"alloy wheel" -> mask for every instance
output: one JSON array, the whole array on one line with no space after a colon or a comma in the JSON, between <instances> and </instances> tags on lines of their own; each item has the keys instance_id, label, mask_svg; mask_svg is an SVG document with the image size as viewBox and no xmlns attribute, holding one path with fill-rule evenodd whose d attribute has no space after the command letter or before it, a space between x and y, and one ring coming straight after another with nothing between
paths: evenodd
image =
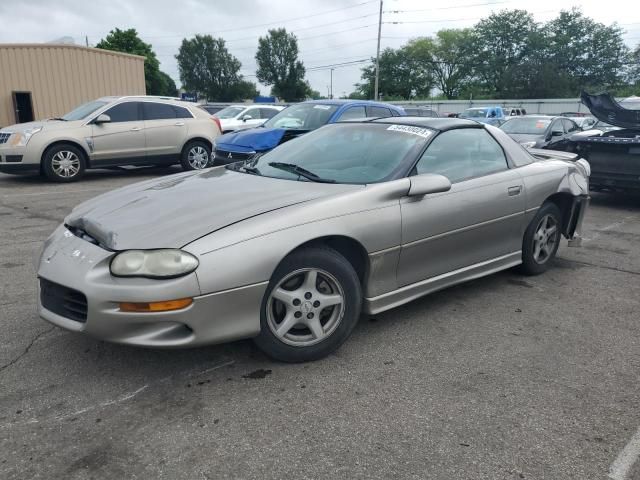
<instances>
[{"instance_id":1,"label":"alloy wheel","mask_svg":"<svg viewBox=\"0 0 640 480\"><path fill-rule=\"evenodd\" d=\"M539 264L543 264L547 262L553 253L559 238L559 234L558 223L555 217L551 215L546 215L541 218L536 228L533 239L533 259Z\"/></svg>"},{"instance_id":2,"label":"alloy wheel","mask_svg":"<svg viewBox=\"0 0 640 480\"><path fill-rule=\"evenodd\" d=\"M284 343L298 347L303 347L316 344L322 341L333 333L340 323L344 315L345 305L345 295L342 287L336 278L324 270L311 268L297 270L285 276L272 290L266 304L266 312L267 324L275 336Z\"/></svg>"},{"instance_id":3,"label":"alloy wheel","mask_svg":"<svg viewBox=\"0 0 640 480\"><path fill-rule=\"evenodd\" d=\"M74 152L66 150L60 150L52 157L51 164L52 171L59 177L64 178L72 178L78 174L81 166L79 157Z\"/></svg>"},{"instance_id":4,"label":"alloy wheel","mask_svg":"<svg viewBox=\"0 0 640 480\"><path fill-rule=\"evenodd\" d=\"M207 151L204 147L200 146L194 146L189 150L188 155L188 160L189 164L192 168L197 170L207 168L209 161L209 155Z\"/></svg>"}]
</instances>

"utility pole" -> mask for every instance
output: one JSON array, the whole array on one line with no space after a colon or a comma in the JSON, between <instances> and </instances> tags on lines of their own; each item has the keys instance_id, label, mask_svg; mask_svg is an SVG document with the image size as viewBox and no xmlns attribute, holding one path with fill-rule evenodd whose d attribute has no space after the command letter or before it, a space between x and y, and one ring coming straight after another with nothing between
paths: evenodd
<instances>
[{"instance_id":1,"label":"utility pole","mask_svg":"<svg viewBox=\"0 0 640 480\"><path fill-rule=\"evenodd\" d=\"M332 78L333 76L333 72L334 68L331 68L330 71L330 93L329 98L332 99L333 99L333 82Z\"/></svg>"},{"instance_id":2,"label":"utility pole","mask_svg":"<svg viewBox=\"0 0 640 480\"><path fill-rule=\"evenodd\" d=\"M374 100L378 100L379 94L379 60L380 52L381 30L382 21L383 5L383 0L380 0L379 15L378 33L377 42L377 51L376 60L375 77L374 96Z\"/></svg>"},{"instance_id":3,"label":"utility pole","mask_svg":"<svg viewBox=\"0 0 640 480\"><path fill-rule=\"evenodd\" d=\"M85 39L86 47L89 47L88 36L85 36Z\"/></svg>"}]
</instances>

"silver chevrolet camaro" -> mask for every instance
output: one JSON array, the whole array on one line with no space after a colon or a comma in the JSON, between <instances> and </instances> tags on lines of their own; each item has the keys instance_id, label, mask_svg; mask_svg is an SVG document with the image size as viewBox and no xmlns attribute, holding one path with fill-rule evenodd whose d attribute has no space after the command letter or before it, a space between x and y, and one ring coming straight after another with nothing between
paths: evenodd
<instances>
[{"instance_id":1,"label":"silver chevrolet camaro","mask_svg":"<svg viewBox=\"0 0 640 480\"><path fill-rule=\"evenodd\" d=\"M589 163L565 152L526 151L499 129L468 120L396 117L328 125L288 142L270 152L242 163L145 181L104 194L77 206L46 242L39 260L39 315L55 325L109 341L149 347L198 346L252 337L260 348L274 359L296 362L321 358L339 347L351 333L361 313L376 314L445 287L519 265L524 274L539 274L548 268L563 236L578 244L581 221L588 204Z\"/></svg>"}]
</instances>

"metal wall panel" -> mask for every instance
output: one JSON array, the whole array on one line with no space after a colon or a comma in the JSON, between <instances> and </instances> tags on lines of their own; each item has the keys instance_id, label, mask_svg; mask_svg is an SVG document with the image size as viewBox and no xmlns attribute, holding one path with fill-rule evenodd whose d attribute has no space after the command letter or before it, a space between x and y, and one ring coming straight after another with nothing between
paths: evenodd
<instances>
[{"instance_id":1,"label":"metal wall panel","mask_svg":"<svg viewBox=\"0 0 640 480\"><path fill-rule=\"evenodd\" d=\"M31 92L35 120L63 115L82 103L104 96L113 95L142 95L146 94L144 71L144 57L73 45L39 44L0 44L0 127L15 124L15 115L12 96L13 91Z\"/></svg>"}]
</instances>

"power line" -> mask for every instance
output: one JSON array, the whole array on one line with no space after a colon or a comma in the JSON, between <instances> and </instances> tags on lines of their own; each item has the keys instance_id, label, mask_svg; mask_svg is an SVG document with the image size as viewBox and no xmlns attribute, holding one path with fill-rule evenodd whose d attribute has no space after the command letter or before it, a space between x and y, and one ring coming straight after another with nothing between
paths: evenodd
<instances>
[{"instance_id":1,"label":"power line","mask_svg":"<svg viewBox=\"0 0 640 480\"><path fill-rule=\"evenodd\" d=\"M439 7L424 9L397 10L391 10L385 11L382 13L404 13L423 12L428 11L447 10L452 9L465 8L479 6L490 6L502 4L514 3L510 0L505 0L503 1L490 2L484 3L480 3L460 5L443 7Z\"/></svg>"}]
</instances>

